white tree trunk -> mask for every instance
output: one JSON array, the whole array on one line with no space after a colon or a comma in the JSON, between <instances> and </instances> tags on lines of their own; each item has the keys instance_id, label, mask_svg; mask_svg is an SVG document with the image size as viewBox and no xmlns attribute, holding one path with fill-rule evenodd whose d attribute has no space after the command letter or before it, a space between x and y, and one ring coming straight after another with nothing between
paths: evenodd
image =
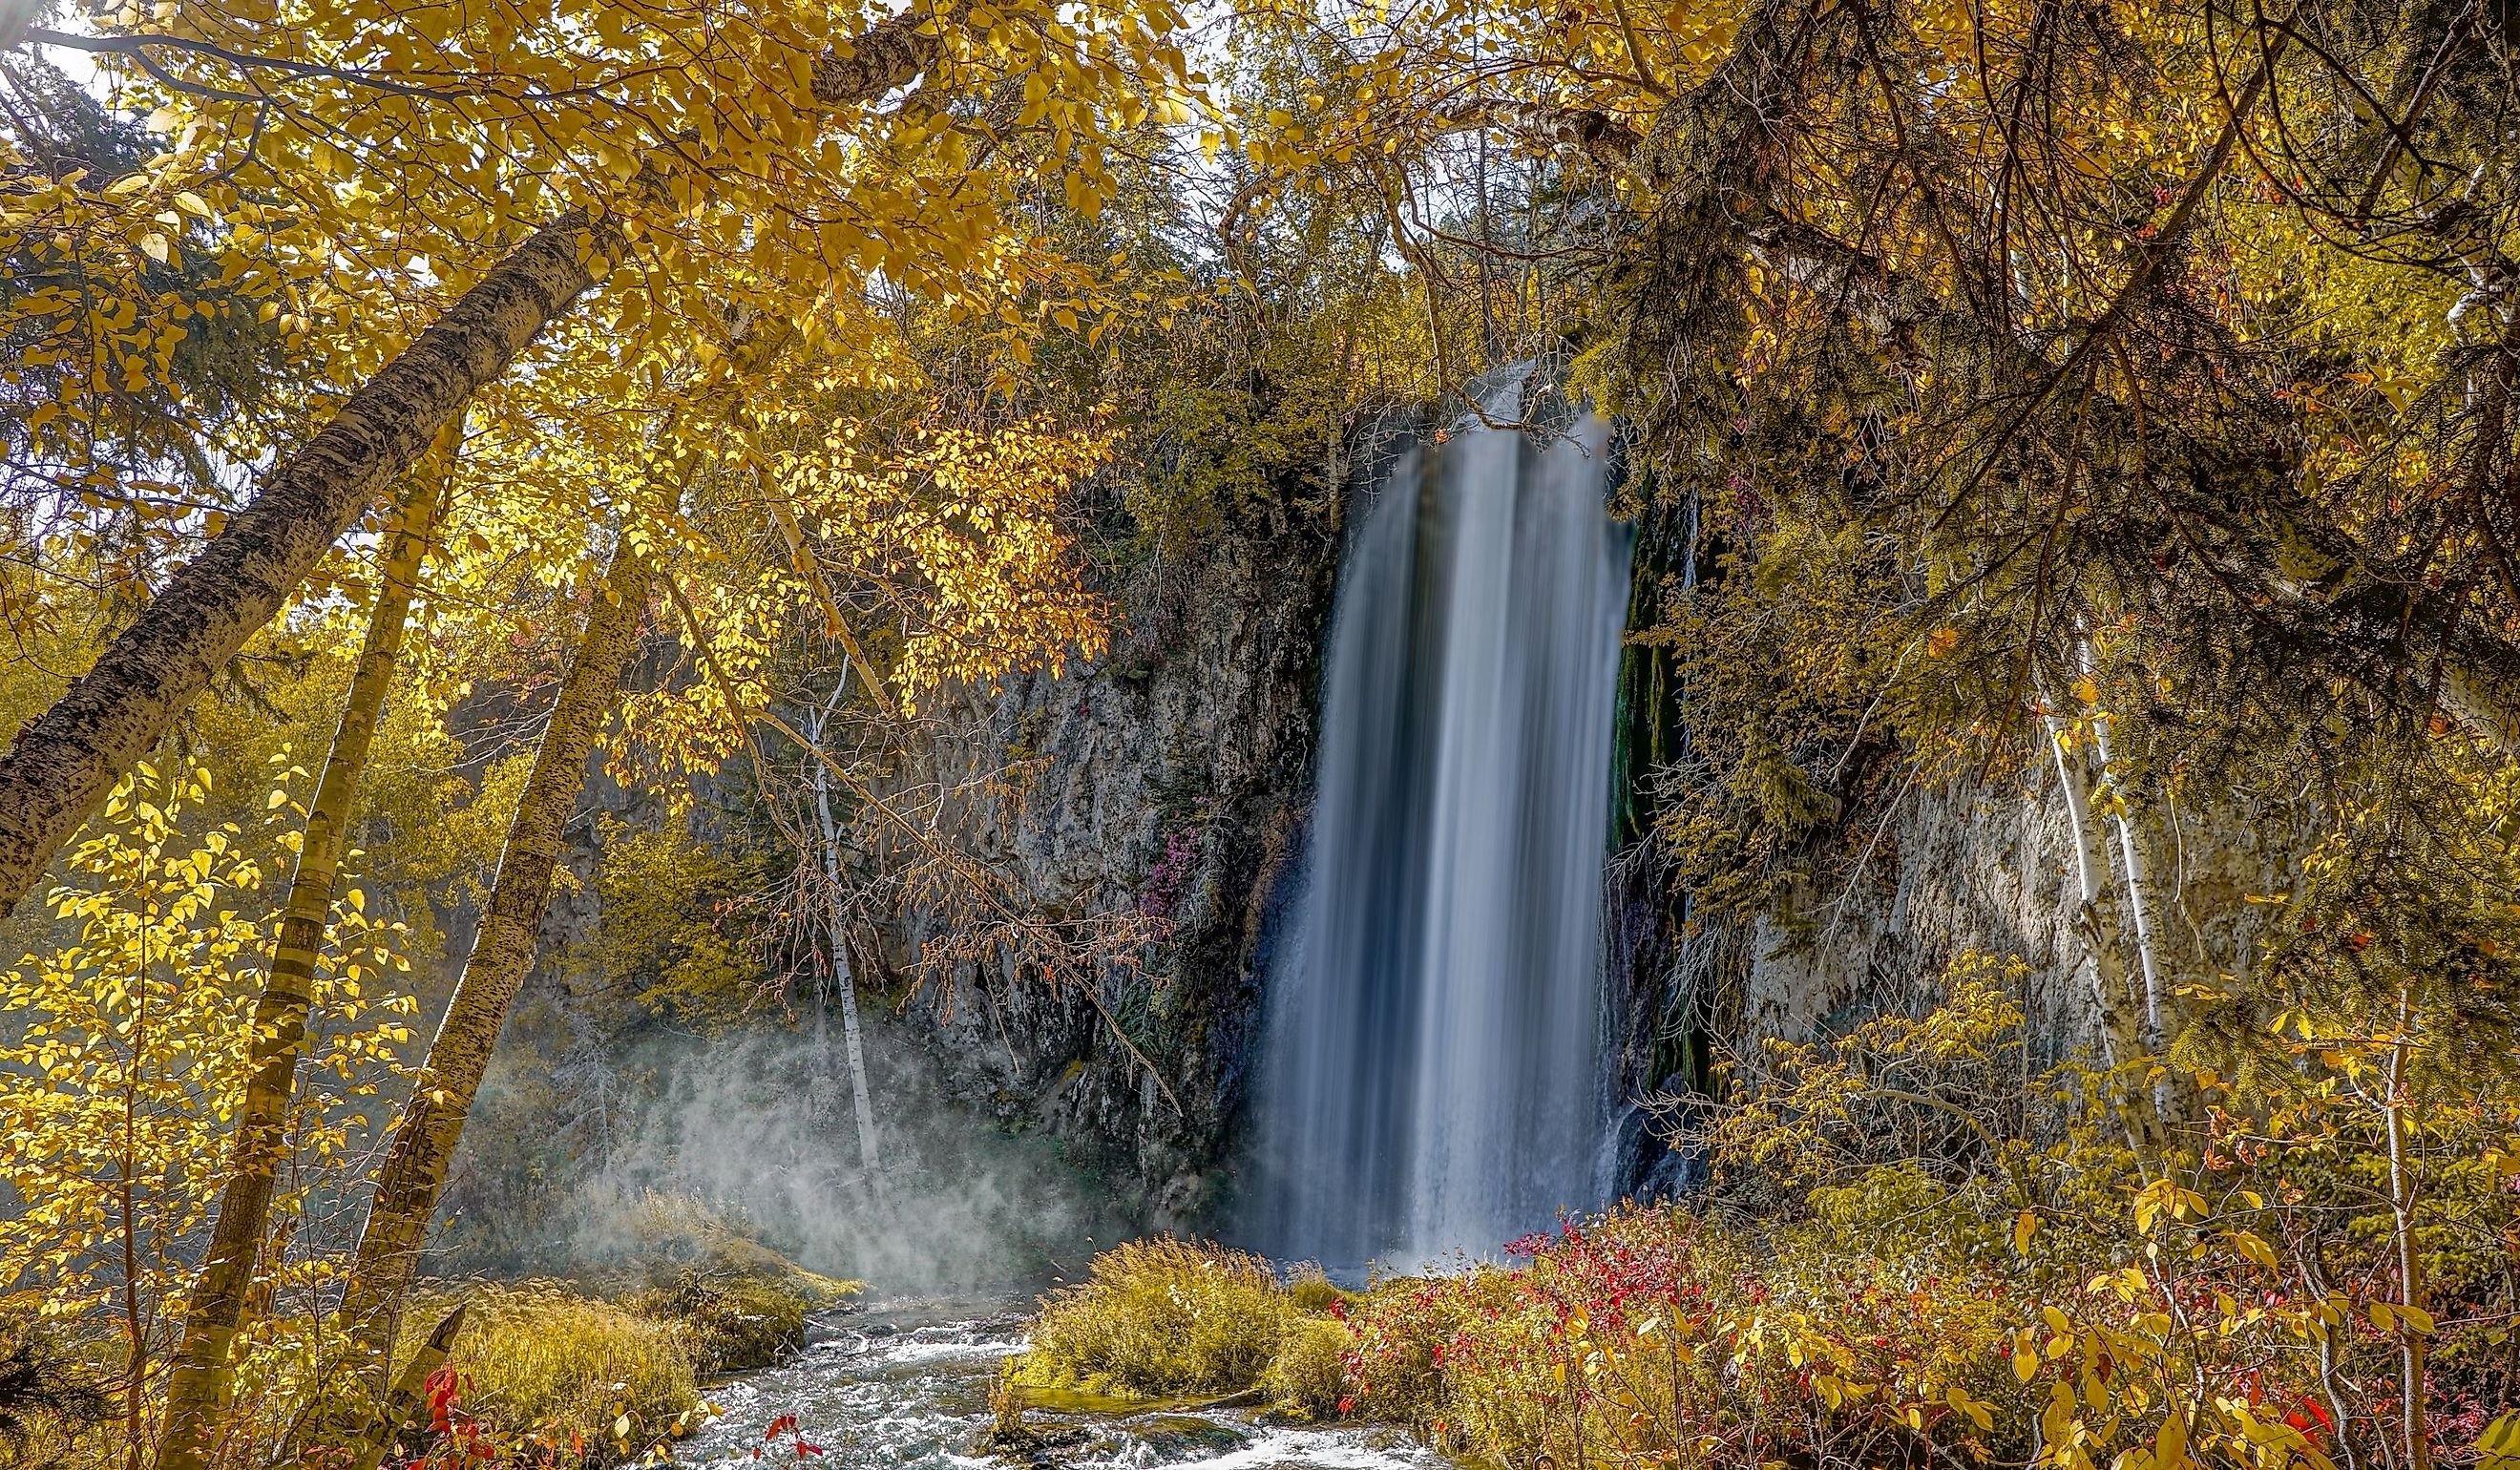
<instances>
[{"instance_id":1,"label":"white tree trunk","mask_svg":"<svg viewBox=\"0 0 2520 1470\"><path fill-rule=\"evenodd\" d=\"M846 939L839 862L839 837L830 805L828 769L818 761L814 775L816 811L821 837L828 921L831 976L840 1003L843 1042L849 1072L862 1165L871 1189L881 1194L880 1150L865 1064L853 976ZM829 706L808 730L818 742L832 710ZM818 1044L824 1022L819 1007L817 1017ZM835 706L841 690L834 689L832 704Z\"/></svg>"},{"instance_id":2,"label":"white tree trunk","mask_svg":"<svg viewBox=\"0 0 2520 1470\"><path fill-rule=\"evenodd\" d=\"M2080 902L2076 922L2090 950L2103 1035L2113 1071L2152 1063L2141 1001L2130 983L2106 885L2108 869L2105 842L2092 810L2092 773L2070 725L2043 695L2044 718L2071 824ZM2151 1086L2120 1076L2113 1089L2130 1143L2151 1172L2166 1159L2166 1138Z\"/></svg>"}]
</instances>

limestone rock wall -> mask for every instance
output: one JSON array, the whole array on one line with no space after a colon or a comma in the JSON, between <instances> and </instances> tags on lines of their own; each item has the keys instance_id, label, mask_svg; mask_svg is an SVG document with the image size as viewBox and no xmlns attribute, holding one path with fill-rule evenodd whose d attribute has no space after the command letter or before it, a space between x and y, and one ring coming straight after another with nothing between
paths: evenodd
<instances>
[{"instance_id":1,"label":"limestone rock wall","mask_svg":"<svg viewBox=\"0 0 2520 1470\"><path fill-rule=\"evenodd\" d=\"M1082 975L1045 976L1006 955L955 964L949 984L927 986L909 1016L942 1061L951 1090L1012 1131L1048 1133L1151 1227L1191 1227L1212 1220L1231 1195L1228 1157L1243 1094L1266 945L1297 856L1309 793L1318 668L1334 580L1336 509L1292 497L1247 511L1203 549L1195 565L1142 567L1118 594L1123 622L1102 660L957 692L939 703L900 773L904 785L957 791L944 824L1041 913L1073 924L1099 917L1163 927L1168 937ZM903 964L956 922L946 905L911 903L886 936Z\"/></svg>"},{"instance_id":2,"label":"limestone rock wall","mask_svg":"<svg viewBox=\"0 0 2520 1470\"><path fill-rule=\"evenodd\" d=\"M1816 898L1811 922L1791 938L1772 919L1758 925L1743 991L1743 1034L1804 1040L1837 1031L1875 1012L1925 1003L1942 969L1965 950L2020 958L2031 966L2025 1005L2038 1061L2051 1061L2098 1045L2089 946L2074 925L2079 897L2072 833L2052 766L2026 776L1909 789L1890 815L1857 819L1858 830L1880 832L1863 875L1844 894ZM2163 990L2246 970L2274 909L2248 903L2248 895L2285 892L2296 870L2281 815L2238 807L2194 814L2152 807L2138 827L2151 940ZM2122 849L2113 824L2104 829L2111 891L2126 893ZM2121 899L2121 942L2132 965L2136 935Z\"/></svg>"}]
</instances>

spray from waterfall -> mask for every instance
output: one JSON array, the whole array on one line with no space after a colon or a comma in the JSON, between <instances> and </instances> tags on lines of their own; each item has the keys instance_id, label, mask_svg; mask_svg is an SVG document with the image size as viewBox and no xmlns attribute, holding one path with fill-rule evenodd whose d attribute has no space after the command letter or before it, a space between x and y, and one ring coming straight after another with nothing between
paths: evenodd
<instances>
[{"instance_id":1,"label":"spray from waterfall","mask_svg":"<svg viewBox=\"0 0 2520 1470\"><path fill-rule=\"evenodd\" d=\"M1602 1199L1598 1160L1605 1111L1600 916L1615 684L1632 537L1602 508L1610 454L1608 428L1525 374L1510 375L1483 397L1492 420L1529 418L1552 421L1527 431L1462 423L1441 442L1405 451L1383 471L1346 557L1325 679L1323 735L1304 891L1271 976L1255 1117L1255 1168L1246 1189L1251 1235L1274 1253L1334 1266L1411 1265L1457 1250L1480 1253Z\"/></svg>"}]
</instances>

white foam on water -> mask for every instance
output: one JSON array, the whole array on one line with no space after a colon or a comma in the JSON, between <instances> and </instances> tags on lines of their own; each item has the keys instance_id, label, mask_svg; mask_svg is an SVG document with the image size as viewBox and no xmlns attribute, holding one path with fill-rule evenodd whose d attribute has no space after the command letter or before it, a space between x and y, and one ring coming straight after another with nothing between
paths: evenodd
<instances>
[{"instance_id":1,"label":"white foam on water","mask_svg":"<svg viewBox=\"0 0 2520 1470\"><path fill-rule=\"evenodd\" d=\"M991 1418L986 1399L1004 1359L1026 1346L1007 1318L924 1324L890 1338L848 1328L787 1363L712 1386L704 1396L723 1412L681 1448L686 1464L726 1467L776 1464L832 1470L978 1470L1004 1463L973 1448ZM1058 1462L1083 1470L1432 1470L1447 1462L1393 1434L1349 1429L1305 1429L1257 1425L1237 1410L1109 1416L1036 1411L1027 1417L1036 1428L1080 1430L1089 1438ZM770 1423L792 1412L802 1438L826 1453L798 1461L788 1435L764 1448L761 1435Z\"/></svg>"}]
</instances>

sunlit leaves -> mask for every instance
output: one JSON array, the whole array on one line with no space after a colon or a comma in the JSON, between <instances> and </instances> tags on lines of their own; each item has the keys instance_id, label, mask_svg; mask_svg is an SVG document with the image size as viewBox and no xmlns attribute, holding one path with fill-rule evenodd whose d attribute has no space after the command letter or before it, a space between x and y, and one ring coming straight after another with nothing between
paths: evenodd
<instances>
[{"instance_id":1,"label":"sunlit leaves","mask_svg":"<svg viewBox=\"0 0 2520 1470\"><path fill-rule=\"evenodd\" d=\"M205 768L144 766L111 795L103 824L69 858L75 881L53 892L49 903L73 937L0 976L0 1000L22 1026L0 1054L0 1125L16 1142L0 1159L0 1178L21 1207L0 1224L0 1293L42 1291L49 1311L74 1314L106 1307L120 1284L125 1244L150 1279L136 1283L155 1313L181 1299L179 1242L201 1226L227 1157L227 1126L243 1093L252 1013L279 895L260 835L217 824L188 836L191 821L211 793ZM305 1087L290 1123L290 1148L311 1179L342 1161L360 1103L391 1070L416 1005L401 988L400 925L368 913L364 893L352 886L335 906L328 958L314 978L318 1018Z\"/></svg>"}]
</instances>

